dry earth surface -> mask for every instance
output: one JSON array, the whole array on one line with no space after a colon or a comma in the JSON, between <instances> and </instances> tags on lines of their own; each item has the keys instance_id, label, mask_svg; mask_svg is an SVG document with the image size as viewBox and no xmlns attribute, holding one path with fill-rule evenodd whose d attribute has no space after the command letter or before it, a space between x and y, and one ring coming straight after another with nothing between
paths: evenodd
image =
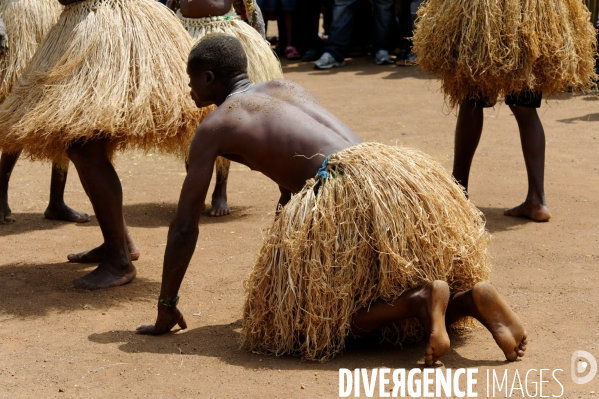
<instances>
[{"instance_id":1,"label":"dry earth surface","mask_svg":"<svg viewBox=\"0 0 599 399\"><path fill-rule=\"evenodd\" d=\"M137 280L126 286L89 293L71 288L72 280L90 271L92 266L65 263L67 253L88 249L101 243L101 235L96 220L80 225L45 220L42 215L48 199L50 165L21 160L13 173L9 197L17 222L0 226L0 398L41 397L74 398L100 397L211 398L338 398L340 368L414 368L423 366L424 344L410 345L402 349L366 340L351 343L343 354L324 364L288 357L277 358L248 353L238 347L244 281L260 246L262 233L271 222L278 195L277 187L265 177L239 165L233 165L229 185L230 216L219 218L201 217L198 246L181 290L180 308L186 316L190 328L159 337L134 335L135 326L154 321L168 226L175 210L185 171L182 162L166 155L126 152L114 161L124 189L124 212L134 238L142 251ZM508 364L484 327L462 335L452 334L452 348L437 367L478 369L478 396L486 397L486 371L494 370L502 375L507 368L510 387L516 369L523 379L529 368L528 393L534 394L533 381L539 381L539 369L563 369L555 374L564 387L566 398L591 397L599 390L599 376L587 385L573 385L570 376L570 356L575 350L584 349L599 358L599 269L599 211L599 97L591 95L568 95L543 103L540 113L547 137L546 193L554 218L544 225L501 215L504 209L521 203L526 193L526 176L515 119L506 105L487 110L482 141L474 163L471 181L471 199L486 215L494 267L492 282L524 320L531 337L524 359ZM365 139L416 147L433 156L447 168L451 168L455 115L444 109L438 83L423 76L418 69L374 65L370 58L351 60L346 67L329 71L314 71L311 64L285 64L285 77L306 87L326 107ZM67 202L77 210L93 213L73 167L66 191ZM545 371L544 395L560 395L560 385ZM522 397L519 389L511 397Z\"/></svg>"}]
</instances>

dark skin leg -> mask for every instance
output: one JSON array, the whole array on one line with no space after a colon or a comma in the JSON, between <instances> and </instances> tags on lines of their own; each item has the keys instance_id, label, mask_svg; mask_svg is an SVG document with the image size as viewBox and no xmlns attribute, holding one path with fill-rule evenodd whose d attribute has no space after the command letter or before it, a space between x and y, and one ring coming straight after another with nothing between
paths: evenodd
<instances>
[{"instance_id":1,"label":"dark skin leg","mask_svg":"<svg viewBox=\"0 0 599 399\"><path fill-rule=\"evenodd\" d=\"M391 303L381 300L376 301L369 306L357 311L352 321L351 332L355 336L359 336L377 329L388 324L411 318L417 318L424 327L429 337L426 351L425 362L426 366L430 366L449 349L450 343L445 324L445 315L450 296L449 286L443 281L434 281L419 288L410 290L404 293L397 299Z\"/></svg>"},{"instance_id":2,"label":"dark skin leg","mask_svg":"<svg viewBox=\"0 0 599 399\"><path fill-rule=\"evenodd\" d=\"M456 127L454 152L453 175L456 180L464 187L466 196L467 196L469 174L474 155L478 146L482 132L483 126L483 107L478 107L473 103L465 100L460 106Z\"/></svg>"},{"instance_id":3,"label":"dark skin leg","mask_svg":"<svg viewBox=\"0 0 599 399\"><path fill-rule=\"evenodd\" d=\"M528 178L528 191L526 199L522 204L516 207L505 211L505 215L519 217L529 218L538 222L546 222L551 218L551 214L545 202L544 185L545 141L544 130L535 108L531 108L520 106L513 106L509 105L518 123L522 147Z\"/></svg>"},{"instance_id":4,"label":"dark skin leg","mask_svg":"<svg viewBox=\"0 0 599 399\"><path fill-rule=\"evenodd\" d=\"M77 212L65 204L64 199L64 192L67 178L68 168L68 163L61 165L53 162L52 169L50 192L50 201L44 215L46 219L55 220L62 220L71 222L82 223L88 222L92 219L87 214Z\"/></svg>"},{"instance_id":5,"label":"dark skin leg","mask_svg":"<svg viewBox=\"0 0 599 399\"><path fill-rule=\"evenodd\" d=\"M525 202L514 208L505 211L506 216L526 217L538 222L547 222L551 216L550 212L545 203L544 182L545 134L536 109L519 106L510 106L519 126L521 141L528 177L528 193ZM483 108L469 101L464 101L460 106L456 128L454 156L453 175L456 179L465 189L467 196L469 174L473 158L481 137L483 125Z\"/></svg>"},{"instance_id":6,"label":"dark skin leg","mask_svg":"<svg viewBox=\"0 0 599 399\"><path fill-rule=\"evenodd\" d=\"M68 162L63 166L54 163L52 167L52 173L50 189L50 201L44 215L47 219L81 223L89 222L90 218L87 214L77 212L69 207L64 202L64 191L66 182L68 167ZM14 222L8 202L8 186L12 172L21 153L20 151L13 153L3 153L0 159L0 223Z\"/></svg>"},{"instance_id":7,"label":"dark skin leg","mask_svg":"<svg viewBox=\"0 0 599 399\"><path fill-rule=\"evenodd\" d=\"M122 188L117 174L107 155L108 145L108 140L101 139L84 143L73 143L68 150L68 156L74 164L94 209L104 239L102 260L96 269L90 273L74 281L74 287L82 289L99 289L122 285L134 280L136 273L135 268L131 262L129 246L127 240L127 231L125 227L122 209Z\"/></svg>"},{"instance_id":8,"label":"dark skin leg","mask_svg":"<svg viewBox=\"0 0 599 399\"><path fill-rule=\"evenodd\" d=\"M12 217L11 210L8 204L8 187L11 175L15 165L20 155L20 151L15 153L2 153L0 160L0 224L15 222L15 219Z\"/></svg>"},{"instance_id":9,"label":"dark skin leg","mask_svg":"<svg viewBox=\"0 0 599 399\"><path fill-rule=\"evenodd\" d=\"M489 330L508 361L514 361L525 354L527 342L527 333L521 320L510 308L491 284L483 282L477 284L470 290L455 294L451 299L446 314L446 325L450 326L462 318L469 316L475 318Z\"/></svg>"},{"instance_id":10,"label":"dark skin leg","mask_svg":"<svg viewBox=\"0 0 599 399\"><path fill-rule=\"evenodd\" d=\"M101 245L97 247L90 250L79 253L75 253L67 255L68 261L75 263L98 263L102 261L104 255L105 249L105 244L101 244ZM131 261L137 261L140 256L140 251L133 241L128 230L128 228L123 219L123 223L126 235L126 238L130 254Z\"/></svg>"},{"instance_id":11,"label":"dark skin leg","mask_svg":"<svg viewBox=\"0 0 599 399\"><path fill-rule=\"evenodd\" d=\"M216 174L216 180L214 190L212 196L210 216L222 216L230 214L230 210L227 204L227 192L226 194L228 177L231 161L221 157L218 158L215 166Z\"/></svg>"}]
</instances>

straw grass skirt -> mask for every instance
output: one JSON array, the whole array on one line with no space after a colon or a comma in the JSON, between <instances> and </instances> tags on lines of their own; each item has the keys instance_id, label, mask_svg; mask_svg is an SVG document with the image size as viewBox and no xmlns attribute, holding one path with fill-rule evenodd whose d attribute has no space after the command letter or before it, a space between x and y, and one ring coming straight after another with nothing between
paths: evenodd
<instances>
[{"instance_id":1,"label":"straw grass skirt","mask_svg":"<svg viewBox=\"0 0 599 399\"><path fill-rule=\"evenodd\" d=\"M442 166L417 150L372 143L363 143L331 155L325 169L327 176L308 180L302 191L292 197L267 233L264 244L247 282L242 334L243 346L255 352L278 355L289 354L300 355L311 360L328 360L343 349L353 315L360 309L379 299L392 301L406 291L437 279L447 281L453 293L469 289L475 284L488 279L490 269L487 249L488 237L481 212L466 199L460 187ZM382 331L383 337L399 343L418 334L417 321L411 320Z\"/></svg>"},{"instance_id":2,"label":"straw grass skirt","mask_svg":"<svg viewBox=\"0 0 599 399\"><path fill-rule=\"evenodd\" d=\"M248 76L251 82L257 83L264 82L283 77L281 66L279 61L273 52L268 42L262 38L256 30L246 23L233 11L223 16L219 16L202 18L189 18L183 17L179 10L177 16L195 43L205 36L212 33L221 33L233 36L239 40L242 45L248 60Z\"/></svg>"},{"instance_id":3,"label":"straw grass skirt","mask_svg":"<svg viewBox=\"0 0 599 399\"><path fill-rule=\"evenodd\" d=\"M148 150L156 148L166 152L184 154L202 115L189 96L188 79L185 68L192 41L172 12L155 0L86 0L66 6L57 23L47 35L22 76L0 108L0 148L4 151L24 150L34 159L63 159L67 148L74 140L110 139L111 152L132 147Z\"/></svg>"},{"instance_id":4,"label":"straw grass skirt","mask_svg":"<svg viewBox=\"0 0 599 399\"><path fill-rule=\"evenodd\" d=\"M440 75L444 94L449 105L453 108L465 99L477 97L493 100L500 96L525 90L540 91L547 95L563 92L569 87L577 89L589 89L595 76L596 39L589 12L581 0L428 0L420 7L413 41L418 63L423 70Z\"/></svg>"},{"instance_id":5,"label":"straw grass skirt","mask_svg":"<svg viewBox=\"0 0 599 399\"><path fill-rule=\"evenodd\" d=\"M7 97L13 86L35 53L39 45L50 29L57 21L63 7L55 0L1 0L0 5L0 16L4 21L8 35L8 48L4 56L0 58L0 103Z\"/></svg>"}]
</instances>

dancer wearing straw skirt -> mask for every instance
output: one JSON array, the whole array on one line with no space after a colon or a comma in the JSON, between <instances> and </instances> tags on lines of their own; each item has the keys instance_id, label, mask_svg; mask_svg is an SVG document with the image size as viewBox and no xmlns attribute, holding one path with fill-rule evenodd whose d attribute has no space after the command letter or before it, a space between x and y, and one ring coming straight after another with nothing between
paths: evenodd
<instances>
[{"instance_id":1,"label":"dancer wearing straw skirt","mask_svg":"<svg viewBox=\"0 0 599 399\"><path fill-rule=\"evenodd\" d=\"M93 0L77 1L63 0L65 8L58 21L40 45L27 70L0 107L0 147L9 152L22 149L33 159L56 160L68 158L74 163L83 186L91 202L103 235L104 243L93 250L68 256L71 262L99 262L95 270L73 282L76 288L95 289L116 286L130 282L137 273L131 261L139 258L139 253L127 231L122 210L122 187L110 159L115 151L134 148L184 154L202 114L190 99L186 83L185 62L192 42L172 12L155 0Z\"/></svg>"},{"instance_id":2,"label":"dancer wearing straw skirt","mask_svg":"<svg viewBox=\"0 0 599 399\"><path fill-rule=\"evenodd\" d=\"M17 79L22 74L41 41L56 22L63 8L58 2L41 0L5 0L0 3L0 16L6 20L8 33L7 51L4 57L0 60L0 104L6 98ZM64 203L64 192L69 164L66 160L59 163L53 163L52 168L49 204L44 214L47 219L54 219L75 222L87 222L91 219L87 214L76 212ZM12 171L22 151L16 151L9 153L3 153L0 159L0 223L14 222L8 202L8 187Z\"/></svg>"},{"instance_id":3,"label":"dancer wearing straw skirt","mask_svg":"<svg viewBox=\"0 0 599 399\"><path fill-rule=\"evenodd\" d=\"M138 334L162 334L176 325L186 329L186 321L177 307L179 290L199 235L198 223L215 159L220 155L258 170L280 185L279 210L248 281L242 333L244 346L253 351L277 355L296 354L309 359L327 360L343 349L347 336L359 336L382 328L386 337L416 336L419 330L427 337L426 364L430 365L447 351L450 345L446 327L472 316L488 328L509 361L524 355L528 336L521 321L486 280L489 272L486 232L481 212L464 197L459 187L442 166L417 150L364 142L297 84L282 80L252 85L246 74L247 62L239 41L224 35L210 35L200 41L189 56L188 69L192 96L199 107L215 104L219 107L200 124L190 150L189 171L181 192L176 215L169 228L156 324L137 327Z\"/></svg>"},{"instance_id":4,"label":"dancer wearing straw skirt","mask_svg":"<svg viewBox=\"0 0 599 399\"><path fill-rule=\"evenodd\" d=\"M283 77L280 63L267 42L259 32L264 33L264 24L254 0L245 0L247 12L252 27L243 21L232 7L232 0L209 1L205 0L181 0L169 2L169 7L175 11L183 26L190 35L195 43L207 34L216 33L223 33L236 37L242 44L248 59L248 73L250 81L257 83L277 79ZM227 203L226 189L230 163L227 159L219 157L215 165L216 175L216 183L212 196L210 216L222 216L230 213ZM211 111L215 107L208 107L206 111Z\"/></svg>"},{"instance_id":5,"label":"dancer wearing straw skirt","mask_svg":"<svg viewBox=\"0 0 599 399\"><path fill-rule=\"evenodd\" d=\"M595 78L596 31L590 21L590 13L581 0L510 0L499 2L491 2L480 0L429 0L419 9L413 48L422 69L440 76L441 87L450 108L459 107L456 135L453 174L467 191L470 168L483 129L483 108L494 106L498 97L503 97L517 120L528 177L528 191L526 199L520 206L504 211L507 216L525 217L540 222L548 221L552 217L545 201L544 180L545 137L543 127L537 113L543 95L550 96L564 92L569 88L576 90L592 88Z\"/></svg>"}]
</instances>

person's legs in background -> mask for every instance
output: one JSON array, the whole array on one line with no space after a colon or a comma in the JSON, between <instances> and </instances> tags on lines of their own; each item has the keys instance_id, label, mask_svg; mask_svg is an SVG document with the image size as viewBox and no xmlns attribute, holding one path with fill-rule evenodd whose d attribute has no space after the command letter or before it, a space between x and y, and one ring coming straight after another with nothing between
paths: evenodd
<instances>
[{"instance_id":1,"label":"person's legs in background","mask_svg":"<svg viewBox=\"0 0 599 399\"><path fill-rule=\"evenodd\" d=\"M377 65L390 64L394 64L389 54L389 33L391 30L394 18L394 0L374 0L374 39L373 52L375 55L375 62Z\"/></svg>"},{"instance_id":2,"label":"person's legs in background","mask_svg":"<svg viewBox=\"0 0 599 399\"><path fill-rule=\"evenodd\" d=\"M345 66L344 59L350 44L353 26L357 0L335 0L333 7L333 15L328 38L324 48L325 52L315 64L315 69L328 69L334 67Z\"/></svg>"},{"instance_id":3,"label":"person's legs in background","mask_svg":"<svg viewBox=\"0 0 599 399\"><path fill-rule=\"evenodd\" d=\"M322 8L323 0L303 0L298 3L296 8L298 25L299 37L298 43L300 52L303 52L302 61L316 61L322 53L323 49L323 44L318 34L319 30L320 15Z\"/></svg>"}]
</instances>

